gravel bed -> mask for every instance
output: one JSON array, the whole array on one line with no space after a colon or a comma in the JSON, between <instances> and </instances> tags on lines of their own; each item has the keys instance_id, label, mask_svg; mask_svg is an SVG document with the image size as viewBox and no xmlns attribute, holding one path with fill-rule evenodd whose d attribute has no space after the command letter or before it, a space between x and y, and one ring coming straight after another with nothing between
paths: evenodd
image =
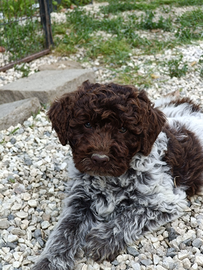
<instances>
[{"instance_id":1,"label":"gravel bed","mask_svg":"<svg viewBox=\"0 0 203 270\"><path fill-rule=\"evenodd\" d=\"M55 133L51 129L51 125L46 116L46 110L42 110L36 117L31 117L21 125L19 124L6 130L0 131L0 270L29 270L42 250L49 235L57 221L60 213L68 179L68 162L71 157L69 146L61 146ZM140 270L156 270L174 269L181 270L185 269L198 270L203 269L203 196L194 196L190 202L190 206L182 217L152 233L148 233L128 248L111 263L105 261L100 265L84 257L76 263L76 270L117 270L121 269ZM153 100L172 91L180 90L180 95L190 97L203 104L203 81L200 71L202 67L203 47L203 41L198 44L189 45L166 51L161 55L131 56L131 60L117 71L121 71L127 66L131 67L138 66L140 74L146 74L150 72L156 75L152 85L146 90ZM171 78L167 73L167 67L163 67L160 63L176 58L180 54L184 55L182 60L188 64L189 70L185 76L180 78ZM115 73L109 69L109 65L101 66L99 58L82 64L83 68L94 69L98 82L107 82L114 79ZM53 55L46 56L26 64L30 69L32 74L42 65L68 60L81 60L85 51L81 49L77 54L69 57L57 57ZM21 78L22 72L11 69L6 72L0 72L0 86L4 85Z\"/></svg>"},{"instance_id":2,"label":"gravel bed","mask_svg":"<svg viewBox=\"0 0 203 270\"><path fill-rule=\"evenodd\" d=\"M71 156L69 146L64 147L60 145L55 133L51 131L51 126L46 116L46 112L44 110L34 118L31 117L21 125L16 126L0 132L0 169L1 173L0 190L0 259L1 257L0 269L16 269L28 270L36 259L58 219L62 205L62 201L65 195L65 189L68 178L67 164ZM196 196L191 199L191 205L182 217L167 225L156 232L147 234L129 248L114 261L110 263L105 261L101 265L89 260L87 261L85 257L76 263L76 269L88 270L99 269L113 270L126 269L142 270L146 269L156 269L160 270L169 269L203 269L203 198L200 196Z\"/></svg>"}]
</instances>

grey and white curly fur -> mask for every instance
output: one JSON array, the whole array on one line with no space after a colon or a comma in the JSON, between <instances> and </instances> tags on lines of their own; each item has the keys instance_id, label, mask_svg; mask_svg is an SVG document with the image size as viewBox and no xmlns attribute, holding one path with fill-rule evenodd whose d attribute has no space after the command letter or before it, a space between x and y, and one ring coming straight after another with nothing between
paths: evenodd
<instances>
[{"instance_id":1,"label":"grey and white curly fur","mask_svg":"<svg viewBox=\"0 0 203 270\"><path fill-rule=\"evenodd\" d=\"M47 241L46 246L33 270L68 270L74 268L74 262L81 250L84 250L86 256L92 258L96 261L109 260L114 260L120 251L124 250L126 246L131 244L146 232L156 230L161 226L177 218L182 215L187 207L187 190L195 190L191 184L191 179L181 184L181 175L177 175L176 168L171 160L170 151L175 152L170 149L173 143L182 143L188 138L188 134L192 133L192 141L196 143L198 141L201 151L198 155L202 158L203 137L203 115L200 108L187 99L179 100L172 98L166 98L158 101L156 106L160 108L168 117L162 129L159 133L153 144L149 154L145 155L140 151L134 154L129 163L128 169L121 176L97 175L93 174L91 169L91 173L82 172L77 169L73 159L69 165L69 176L72 180L68 184L67 198L65 200L62 214L57 225ZM201 186L201 180L197 179L195 188ZM201 175L203 170L197 163L198 169ZM173 134L173 138L168 134L168 130ZM188 170L193 169L193 165L189 165ZM190 162L185 159L185 163ZM177 177L178 181L173 181ZM185 172L181 172L183 176Z\"/></svg>"}]
</instances>

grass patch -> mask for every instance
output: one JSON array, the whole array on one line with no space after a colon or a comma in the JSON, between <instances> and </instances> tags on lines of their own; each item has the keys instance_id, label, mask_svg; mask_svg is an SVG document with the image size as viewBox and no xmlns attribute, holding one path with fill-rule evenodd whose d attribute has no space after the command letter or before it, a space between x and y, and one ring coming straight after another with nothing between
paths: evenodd
<instances>
[{"instance_id":1,"label":"grass patch","mask_svg":"<svg viewBox=\"0 0 203 270\"><path fill-rule=\"evenodd\" d=\"M9 136L16 133L19 129L19 127L18 127L13 130L14 131L9 132Z\"/></svg>"},{"instance_id":2,"label":"grass patch","mask_svg":"<svg viewBox=\"0 0 203 270\"><path fill-rule=\"evenodd\" d=\"M182 27L202 27L203 25L203 11L200 9L194 9L196 10L186 12L180 17L176 20L181 24Z\"/></svg>"},{"instance_id":3,"label":"grass patch","mask_svg":"<svg viewBox=\"0 0 203 270\"><path fill-rule=\"evenodd\" d=\"M87 50L87 57L94 59L95 59L99 56L103 55L103 60L105 64L110 64L115 66L119 66L130 59L129 53L131 52L131 48L127 41L123 39L121 40L115 39L117 38L111 38L113 39L103 41L99 38L98 43Z\"/></svg>"},{"instance_id":4,"label":"grass patch","mask_svg":"<svg viewBox=\"0 0 203 270\"><path fill-rule=\"evenodd\" d=\"M22 73L22 77L28 77L28 76L31 71L31 70L30 66L25 63L23 63L19 65L15 65L14 68L15 70L23 72Z\"/></svg>"},{"instance_id":5,"label":"grass patch","mask_svg":"<svg viewBox=\"0 0 203 270\"><path fill-rule=\"evenodd\" d=\"M165 19L161 16L157 22L155 20L154 22L155 13L151 12L153 11L149 11L144 14L146 15L142 15L141 19L138 25L138 29L150 30L157 29L161 29L165 31L171 31L172 29L172 22L171 18L169 18Z\"/></svg>"},{"instance_id":6,"label":"grass patch","mask_svg":"<svg viewBox=\"0 0 203 270\"><path fill-rule=\"evenodd\" d=\"M179 58L170 60L164 65L168 67L168 74L171 78L175 77L179 78L186 75L187 71L188 71L188 67L187 63L183 61L183 55L180 55Z\"/></svg>"},{"instance_id":7,"label":"grass patch","mask_svg":"<svg viewBox=\"0 0 203 270\"><path fill-rule=\"evenodd\" d=\"M30 54L41 51L44 47L45 46L44 41L45 41L44 36L41 30L41 26L39 22L35 20L36 21L26 21L26 23L22 25L21 25L17 22L11 20L9 23L4 25L5 26L0 26L0 34L1 32L0 42L1 46L5 47L7 49L6 50L10 52L9 57L9 62L11 62L22 58Z\"/></svg>"},{"instance_id":8,"label":"grass patch","mask_svg":"<svg viewBox=\"0 0 203 270\"><path fill-rule=\"evenodd\" d=\"M142 2L136 1L109 1L109 5L101 7L100 9L103 14L107 14L111 13L112 14L116 14L120 12L135 10L149 10L154 9L157 7L156 3L147 3L143 1Z\"/></svg>"},{"instance_id":9,"label":"grass patch","mask_svg":"<svg viewBox=\"0 0 203 270\"><path fill-rule=\"evenodd\" d=\"M125 73L119 73L116 78L116 82L120 84L129 85L134 85L140 88L146 89L150 87L152 84L152 77L151 79L150 75L142 75L135 74L132 78L131 74Z\"/></svg>"},{"instance_id":10,"label":"grass patch","mask_svg":"<svg viewBox=\"0 0 203 270\"><path fill-rule=\"evenodd\" d=\"M196 0L162 0L146 1L136 0L126 1L108 0L109 5L105 6L101 6L99 12L96 14L88 12L82 9L75 9L71 12L67 14L67 23L54 26L54 34L62 37L55 38L57 46L56 52L65 55L76 53L79 48L85 48L81 61L88 61L97 59L100 65L108 64L109 69L118 69L115 72L116 80L121 83L143 85L146 87L153 83L153 79L150 74L144 75L139 73L136 67L132 69L129 67L122 69L119 67L127 66L126 63L131 60L129 54L133 54L137 52L140 54L149 55L160 53L168 49L172 49L179 45L188 44L197 39L202 39L203 13L201 9L197 8L193 11L187 12L179 17L175 17L174 13L170 14L172 7L189 6L202 4L202 1ZM183 62L182 55L179 58L171 60L166 63L168 75L172 78L184 76L188 70L188 66ZM153 31L153 37L148 38L140 35L139 30L145 30L144 35ZM167 18L161 15L157 17L155 8L159 8L162 12L167 13ZM124 16L121 12L135 10L134 12ZM138 17L136 10L141 10L145 13ZM168 41L163 32L167 32ZM98 35L101 30L101 36ZM152 30L158 29L157 32Z\"/></svg>"},{"instance_id":11,"label":"grass patch","mask_svg":"<svg viewBox=\"0 0 203 270\"><path fill-rule=\"evenodd\" d=\"M3 13L6 18L18 17L23 16L33 16L36 11L36 10L33 5L37 2L34 0L16 0L18 1L12 0L3 0L1 1L0 2L0 12L4 12Z\"/></svg>"},{"instance_id":12,"label":"grass patch","mask_svg":"<svg viewBox=\"0 0 203 270\"><path fill-rule=\"evenodd\" d=\"M180 25L177 30L176 34L175 35L177 38L183 42L189 42L192 40L196 40L201 39L203 38L202 34L203 20L203 11L199 9L196 9L196 10L184 13L181 17L177 18L176 23Z\"/></svg>"},{"instance_id":13,"label":"grass patch","mask_svg":"<svg viewBox=\"0 0 203 270\"><path fill-rule=\"evenodd\" d=\"M174 6L187 6L202 5L202 0L160 0L150 1L134 0L128 1L130 0L117 1L119 0L109 0L109 5L101 7L100 9L103 14L109 14L109 13L113 14L117 14L121 12L135 10L147 11L154 10L159 7L163 5ZM99 2L103 2L101 1L96 1Z\"/></svg>"}]
</instances>

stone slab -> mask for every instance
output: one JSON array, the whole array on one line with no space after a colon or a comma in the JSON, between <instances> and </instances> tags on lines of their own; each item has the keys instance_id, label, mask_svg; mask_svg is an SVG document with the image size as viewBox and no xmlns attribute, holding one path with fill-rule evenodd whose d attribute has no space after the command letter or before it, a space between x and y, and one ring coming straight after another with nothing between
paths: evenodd
<instances>
[{"instance_id":1,"label":"stone slab","mask_svg":"<svg viewBox=\"0 0 203 270\"><path fill-rule=\"evenodd\" d=\"M46 70L57 70L61 69L59 70L70 69L82 69L82 65L80 63L70 60L61 60L54 63L48 64L44 64L40 65L38 69L41 71Z\"/></svg>"},{"instance_id":2,"label":"stone slab","mask_svg":"<svg viewBox=\"0 0 203 270\"><path fill-rule=\"evenodd\" d=\"M26 99L13 102L9 103L1 104L0 107L0 130L3 130L8 128L11 126L15 126L19 123L21 123L21 124L33 114L37 113L40 110L41 106L39 101L38 98L34 97L35 98Z\"/></svg>"},{"instance_id":3,"label":"stone slab","mask_svg":"<svg viewBox=\"0 0 203 270\"><path fill-rule=\"evenodd\" d=\"M53 102L54 99L61 96L62 94L76 90L78 86L82 84L82 82L88 79L91 83L95 81L95 74L92 70L82 69L65 69L63 70L47 70L41 71L30 76L25 78L22 78L16 81L1 87L0 88L0 104L7 103L15 101L29 98L33 97L37 97L41 103L45 104Z\"/></svg>"}]
</instances>

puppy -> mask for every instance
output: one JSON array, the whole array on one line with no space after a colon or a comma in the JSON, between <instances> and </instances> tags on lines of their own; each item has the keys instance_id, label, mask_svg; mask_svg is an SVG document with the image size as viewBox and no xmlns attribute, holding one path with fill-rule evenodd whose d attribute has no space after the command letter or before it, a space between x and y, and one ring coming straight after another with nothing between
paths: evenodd
<instances>
[{"instance_id":1,"label":"puppy","mask_svg":"<svg viewBox=\"0 0 203 270\"><path fill-rule=\"evenodd\" d=\"M200 191L202 184L203 162L203 114L199 106L186 98L178 99L167 97L158 101L154 106L147 96L145 91L140 91L132 86L111 84L92 84L86 80L77 91L63 95L60 99L55 101L49 110L48 115L62 145L70 144L74 160L69 165L69 174L72 179L68 184L68 195L59 222L47 241L46 246L33 270L68 270L74 268L74 261L83 249L85 255L92 258L96 261L108 260L112 261L127 245L131 244L147 231L152 231L182 215L187 205L186 195L194 195Z\"/></svg>"}]
</instances>

